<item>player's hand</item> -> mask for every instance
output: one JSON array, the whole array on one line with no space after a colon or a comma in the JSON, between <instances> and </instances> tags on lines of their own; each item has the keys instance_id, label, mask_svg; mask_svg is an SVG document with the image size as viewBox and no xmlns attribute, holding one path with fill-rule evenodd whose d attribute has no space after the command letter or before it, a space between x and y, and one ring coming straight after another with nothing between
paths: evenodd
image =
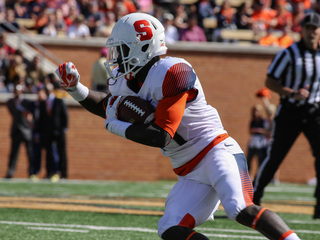
<instances>
[{"instance_id":1,"label":"player's hand","mask_svg":"<svg viewBox=\"0 0 320 240\"><path fill-rule=\"evenodd\" d=\"M59 80L58 84L59 84L61 88L65 89L67 91L73 91L76 87L80 80L80 76L77 69L76 68L72 62L67 62L69 63L64 63L59 65L59 66L55 71L60 80Z\"/></svg>"},{"instance_id":2,"label":"player's hand","mask_svg":"<svg viewBox=\"0 0 320 240\"><path fill-rule=\"evenodd\" d=\"M108 101L106 109L106 115L105 126L108 131L108 124L113 121L118 119L117 114L117 109L120 102L121 98L120 96L110 96L108 100Z\"/></svg>"}]
</instances>

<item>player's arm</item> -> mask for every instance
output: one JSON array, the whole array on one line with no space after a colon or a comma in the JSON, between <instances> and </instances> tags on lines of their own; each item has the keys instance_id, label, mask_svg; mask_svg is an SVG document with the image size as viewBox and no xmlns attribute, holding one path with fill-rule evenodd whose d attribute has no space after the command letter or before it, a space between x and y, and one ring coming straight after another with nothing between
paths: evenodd
<instances>
[{"instance_id":1,"label":"player's arm","mask_svg":"<svg viewBox=\"0 0 320 240\"><path fill-rule=\"evenodd\" d=\"M60 64L56 72L59 78L58 84L64 89L77 101L87 110L90 112L103 118L105 118L105 109L104 107L106 103L109 96L106 93L90 90L80 82L80 76L78 72L73 63L69 62L67 63Z\"/></svg>"},{"instance_id":2,"label":"player's arm","mask_svg":"<svg viewBox=\"0 0 320 240\"><path fill-rule=\"evenodd\" d=\"M146 124L133 124L124 122L117 119L116 115L117 101L120 101L120 97L115 100L114 101L111 97L107 105L106 114L107 116L105 124L108 131L138 143L150 146L164 148L171 140L174 136L183 116L187 100L189 95L189 91L187 91L172 97L168 97L163 99L159 102L157 107L155 111L155 120L150 123Z\"/></svg>"},{"instance_id":3,"label":"player's arm","mask_svg":"<svg viewBox=\"0 0 320 240\"><path fill-rule=\"evenodd\" d=\"M110 94L107 94L103 92L99 92L91 90L90 89L88 95L83 101L79 101L79 102L85 109L94 114L103 118L105 118L105 107L110 96Z\"/></svg>"},{"instance_id":4,"label":"player's arm","mask_svg":"<svg viewBox=\"0 0 320 240\"><path fill-rule=\"evenodd\" d=\"M143 124L139 125L135 125L123 122L118 120L114 117L108 118L112 116L111 111L106 111L107 118L106 121L106 127L108 131L142 144L164 148L173 138L177 137L176 132L183 116L187 102L195 98L198 92L193 87L196 77L194 72L191 67L184 63L180 63L171 67L167 72L163 85L162 93L164 97L158 104L155 113L155 121L152 123L147 125Z\"/></svg>"},{"instance_id":5,"label":"player's arm","mask_svg":"<svg viewBox=\"0 0 320 240\"><path fill-rule=\"evenodd\" d=\"M134 124L129 127L126 131L126 138L135 142L149 146L163 148L170 143L171 139L172 139L168 132L161 128L153 122L152 123L146 124Z\"/></svg>"},{"instance_id":6,"label":"player's arm","mask_svg":"<svg viewBox=\"0 0 320 240\"><path fill-rule=\"evenodd\" d=\"M172 97L167 97L163 99L159 102L155 112L155 119L152 123L148 124L144 124L134 125L130 126L126 131L126 137L131 140L145 145L163 148L174 138L174 136L183 116L186 104L190 92L187 91Z\"/></svg>"}]
</instances>

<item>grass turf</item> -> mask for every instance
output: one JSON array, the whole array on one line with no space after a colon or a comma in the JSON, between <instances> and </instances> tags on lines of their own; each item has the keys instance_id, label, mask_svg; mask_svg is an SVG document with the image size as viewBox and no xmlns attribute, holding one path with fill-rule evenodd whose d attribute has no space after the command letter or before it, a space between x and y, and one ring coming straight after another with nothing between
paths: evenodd
<instances>
[{"instance_id":1,"label":"grass turf","mask_svg":"<svg viewBox=\"0 0 320 240\"><path fill-rule=\"evenodd\" d=\"M161 215L108 213L101 211L107 208L118 210L148 210L160 212L164 210L164 200L175 182L168 181L148 182L83 181L70 180L53 183L46 181L35 183L25 179L12 179L10 180L0 180L0 203L7 207L0 207L0 239L11 240L24 240L35 239L39 240L60 239L66 239L89 240L93 239L132 240L148 240L159 239L157 232L157 223ZM297 232L302 239L311 240L320 239L320 220L312 220L311 214L303 214L294 212L294 207L305 207L312 209L314 202L313 193L314 187L303 185L283 183L277 186L271 185L266 189L266 193L263 199L265 203L281 204L292 206L293 213L278 212L280 216L287 222L289 226ZM196 229L205 234L211 239L219 240L232 239L267 239L259 233L227 219L223 210L218 210L215 221L208 221ZM59 205L66 207L61 210L40 210L45 206L55 204L62 199ZM95 207L93 211L76 210L80 207ZM152 203L149 205L138 204L141 203ZM29 200L36 197L34 202ZM114 200L115 204L108 201ZM31 207L35 209L27 209Z\"/></svg>"}]
</instances>

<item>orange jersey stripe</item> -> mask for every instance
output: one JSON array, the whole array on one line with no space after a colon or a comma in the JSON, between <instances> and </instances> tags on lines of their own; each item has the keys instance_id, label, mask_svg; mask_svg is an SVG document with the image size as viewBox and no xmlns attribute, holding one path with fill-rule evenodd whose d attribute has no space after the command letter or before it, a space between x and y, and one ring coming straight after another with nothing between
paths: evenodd
<instances>
[{"instance_id":1,"label":"orange jersey stripe","mask_svg":"<svg viewBox=\"0 0 320 240\"><path fill-rule=\"evenodd\" d=\"M256 225L264 211L267 210L266 208L262 208L256 216L253 221L251 225L251 226L254 230L256 227Z\"/></svg>"},{"instance_id":2,"label":"orange jersey stripe","mask_svg":"<svg viewBox=\"0 0 320 240\"><path fill-rule=\"evenodd\" d=\"M191 172L204 157L213 147L224 140L229 137L228 134L224 133L219 135L209 144L197 155L191 160L182 166L178 168L173 169L173 170L176 174L180 176L184 176Z\"/></svg>"}]
</instances>

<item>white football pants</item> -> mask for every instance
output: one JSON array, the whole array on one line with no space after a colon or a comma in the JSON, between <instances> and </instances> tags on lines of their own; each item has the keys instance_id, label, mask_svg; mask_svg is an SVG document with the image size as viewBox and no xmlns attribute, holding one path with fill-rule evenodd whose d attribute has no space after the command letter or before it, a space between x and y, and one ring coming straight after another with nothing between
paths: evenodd
<instances>
[{"instance_id":1,"label":"white football pants","mask_svg":"<svg viewBox=\"0 0 320 240\"><path fill-rule=\"evenodd\" d=\"M168 228L176 225L185 226L192 228L200 225L212 217L221 202L227 215L231 220L235 220L240 211L252 204L253 191L251 181L247 169L246 159L238 143L233 138L229 137L212 148L194 170L185 176L179 178L178 182L173 187L166 200L164 216L159 220L158 227L158 233L160 237Z\"/></svg>"}]
</instances>

